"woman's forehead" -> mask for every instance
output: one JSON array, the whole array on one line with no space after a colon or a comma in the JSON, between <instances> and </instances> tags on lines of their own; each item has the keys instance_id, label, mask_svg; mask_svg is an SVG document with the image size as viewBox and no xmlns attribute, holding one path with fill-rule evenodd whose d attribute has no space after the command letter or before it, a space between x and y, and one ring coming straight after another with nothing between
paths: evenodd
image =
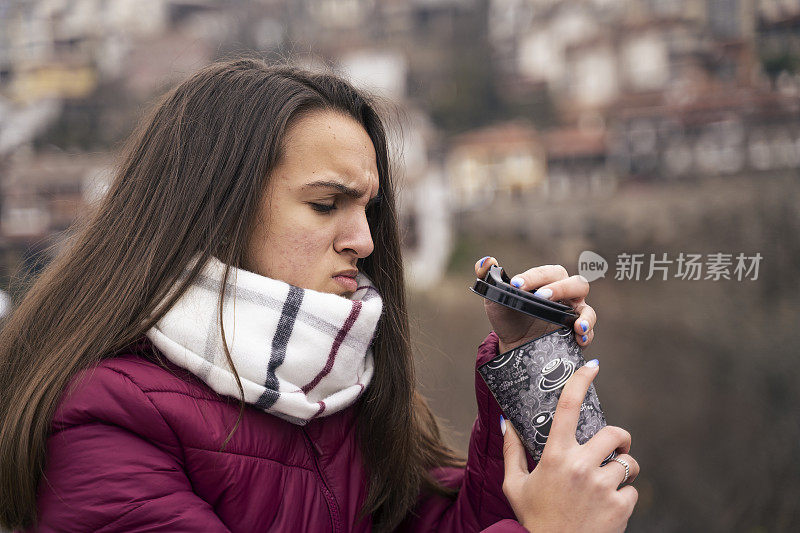
<instances>
[{"instance_id":1,"label":"woman's forehead","mask_svg":"<svg viewBox=\"0 0 800 533\"><path fill-rule=\"evenodd\" d=\"M375 150L372 141L364 127L354 119L341 113L327 110L312 112L302 116L294 121L286 131L286 148L293 147L300 149L325 148L335 148L340 151L364 155L371 155L374 163Z\"/></svg>"},{"instance_id":2,"label":"woman's forehead","mask_svg":"<svg viewBox=\"0 0 800 533\"><path fill-rule=\"evenodd\" d=\"M339 191L351 197L355 191L359 192L358 196L375 195L378 189L378 175L375 149L366 131L360 124L353 119L334 112L316 112L300 119L291 127L287 135L286 149L281 165L284 177L290 181L291 186L308 190L336 183L340 184Z\"/></svg>"}]
</instances>

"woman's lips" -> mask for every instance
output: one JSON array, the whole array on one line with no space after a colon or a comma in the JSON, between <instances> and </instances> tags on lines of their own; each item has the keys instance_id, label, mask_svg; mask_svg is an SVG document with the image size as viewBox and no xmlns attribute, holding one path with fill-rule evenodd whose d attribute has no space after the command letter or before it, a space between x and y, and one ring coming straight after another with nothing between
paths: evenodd
<instances>
[{"instance_id":1,"label":"woman's lips","mask_svg":"<svg viewBox=\"0 0 800 533\"><path fill-rule=\"evenodd\" d=\"M333 278L349 291L351 292L355 292L358 286L357 282L354 278L340 275Z\"/></svg>"}]
</instances>

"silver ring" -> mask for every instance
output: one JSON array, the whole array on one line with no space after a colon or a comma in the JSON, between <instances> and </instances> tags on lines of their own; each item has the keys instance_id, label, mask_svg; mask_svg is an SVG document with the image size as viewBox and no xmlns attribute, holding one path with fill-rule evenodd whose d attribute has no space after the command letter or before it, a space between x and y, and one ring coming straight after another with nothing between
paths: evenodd
<instances>
[{"instance_id":1,"label":"silver ring","mask_svg":"<svg viewBox=\"0 0 800 533\"><path fill-rule=\"evenodd\" d=\"M611 460L617 462L624 466L625 470L625 476L623 480L622 480L620 484L623 484L628 480L630 471L630 465L624 460L618 457L616 457Z\"/></svg>"},{"instance_id":2,"label":"silver ring","mask_svg":"<svg viewBox=\"0 0 800 533\"><path fill-rule=\"evenodd\" d=\"M556 330L556 334L560 336L564 337L568 336L572 334L572 329L566 326L561 326L563 327L558 330Z\"/></svg>"}]
</instances>

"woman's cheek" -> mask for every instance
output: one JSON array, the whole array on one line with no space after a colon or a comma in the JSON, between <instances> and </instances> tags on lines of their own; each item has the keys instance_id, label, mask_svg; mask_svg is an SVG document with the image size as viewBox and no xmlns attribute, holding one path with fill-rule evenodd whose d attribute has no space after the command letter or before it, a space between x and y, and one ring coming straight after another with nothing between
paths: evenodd
<instances>
[{"instance_id":1,"label":"woman's cheek","mask_svg":"<svg viewBox=\"0 0 800 533\"><path fill-rule=\"evenodd\" d=\"M321 283L329 281L333 271L329 272L327 270L335 267L325 257L327 251L332 245L329 235L325 232L298 231L286 235L290 241L285 244L287 252L282 259L290 271L285 273L297 281L296 285L314 288ZM347 265L341 265L340 268L346 268Z\"/></svg>"}]
</instances>

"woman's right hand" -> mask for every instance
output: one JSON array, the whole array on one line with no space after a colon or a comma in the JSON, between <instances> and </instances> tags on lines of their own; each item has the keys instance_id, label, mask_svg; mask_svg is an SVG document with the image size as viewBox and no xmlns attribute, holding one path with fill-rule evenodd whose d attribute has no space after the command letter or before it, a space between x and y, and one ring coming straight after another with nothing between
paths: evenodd
<instances>
[{"instance_id":1,"label":"woman's right hand","mask_svg":"<svg viewBox=\"0 0 800 533\"><path fill-rule=\"evenodd\" d=\"M638 491L629 484L617 490L625 475L624 466L613 460L603 467L598 466L613 451L630 466L629 483L639 474L639 464L629 454L631 438L628 432L618 427L606 426L581 446L575 437L581 404L599 368L585 365L573 374L562 390L542 457L533 472L528 471L524 446L510 423L506 419L503 450L505 467L503 490L519 522L532 532L571 531L616 532L624 530L638 498Z\"/></svg>"}]
</instances>

